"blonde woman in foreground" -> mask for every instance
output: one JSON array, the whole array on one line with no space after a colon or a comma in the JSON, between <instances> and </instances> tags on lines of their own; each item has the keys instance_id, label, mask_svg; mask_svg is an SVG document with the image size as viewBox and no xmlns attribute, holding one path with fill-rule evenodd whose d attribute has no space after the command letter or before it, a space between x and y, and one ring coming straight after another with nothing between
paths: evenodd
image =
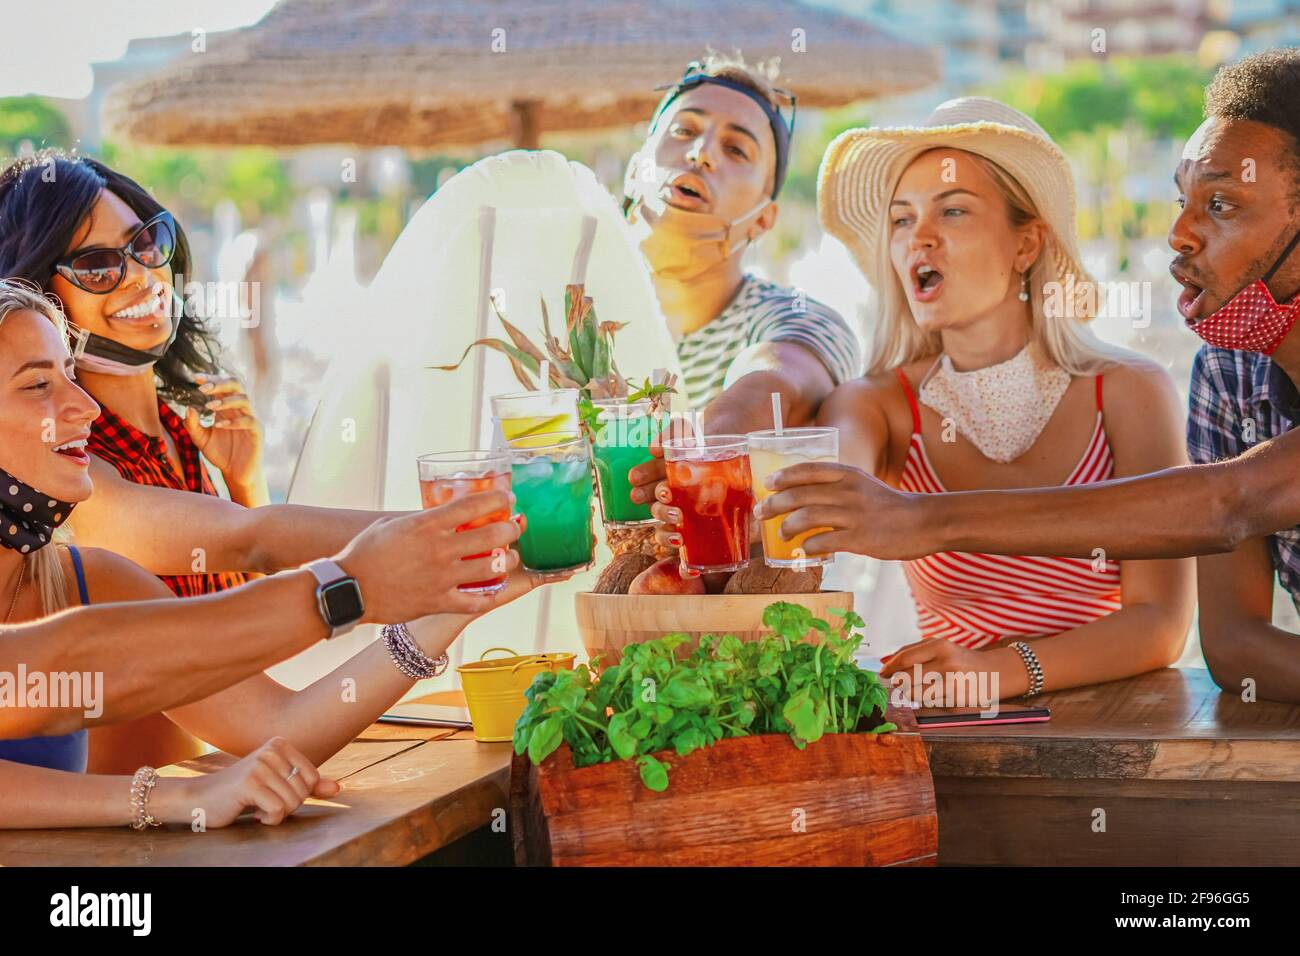
<instances>
[{"instance_id":1,"label":"blonde woman in foreground","mask_svg":"<svg viewBox=\"0 0 1300 956\"><path fill-rule=\"evenodd\" d=\"M848 246L879 298L874 345L865 377L838 387L822 405L817 423L840 428L841 465L804 465L784 473L783 491L764 502L763 516L794 512L782 525L787 537L813 528L847 531L873 517L860 503L866 475L913 494L1087 484L1185 464L1181 408L1170 379L1156 364L1134 353L1103 345L1086 329L1099 292L1080 263L1074 230L1074 186L1066 159L1038 124L999 101L965 97L939 106L921 127L846 131L829 146L819 175L819 210L824 227ZM944 552L904 563L923 638L890 657L882 675L990 672L1002 699L1128 677L1175 663L1184 647L1194 605L1193 565L1188 560L1114 562L1099 552L1092 560Z\"/></svg>"}]
</instances>

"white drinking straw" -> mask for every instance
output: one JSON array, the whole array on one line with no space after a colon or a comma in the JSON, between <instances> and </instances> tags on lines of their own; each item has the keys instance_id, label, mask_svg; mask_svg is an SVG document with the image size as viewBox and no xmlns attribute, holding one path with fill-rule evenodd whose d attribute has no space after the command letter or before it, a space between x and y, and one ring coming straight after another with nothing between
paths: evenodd
<instances>
[{"instance_id":1,"label":"white drinking straw","mask_svg":"<svg viewBox=\"0 0 1300 956\"><path fill-rule=\"evenodd\" d=\"M782 413L781 404L781 393L777 392L772 392L771 397L775 435L780 438L783 433Z\"/></svg>"},{"instance_id":2,"label":"white drinking straw","mask_svg":"<svg viewBox=\"0 0 1300 956\"><path fill-rule=\"evenodd\" d=\"M539 375L540 381L539 390L545 392L550 391L550 383L549 379L550 371L550 361L545 359L540 360Z\"/></svg>"},{"instance_id":3,"label":"white drinking straw","mask_svg":"<svg viewBox=\"0 0 1300 956\"><path fill-rule=\"evenodd\" d=\"M696 448L701 448L705 447L705 434L702 416L697 411L692 410L690 416L692 426L695 436L694 444Z\"/></svg>"},{"instance_id":4,"label":"white drinking straw","mask_svg":"<svg viewBox=\"0 0 1300 956\"><path fill-rule=\"evenodd\" d=\"M475 341L486 338L488 329L488 317L491 311L492 270L496 216L495 207L483 206L479 208L478 220L480 242L479 281ZM470 415L470 443L476 447L481 438L481 420L484 402L485 360L486 349L478 349L474 359Z\"/></svg>"}]
</instances>

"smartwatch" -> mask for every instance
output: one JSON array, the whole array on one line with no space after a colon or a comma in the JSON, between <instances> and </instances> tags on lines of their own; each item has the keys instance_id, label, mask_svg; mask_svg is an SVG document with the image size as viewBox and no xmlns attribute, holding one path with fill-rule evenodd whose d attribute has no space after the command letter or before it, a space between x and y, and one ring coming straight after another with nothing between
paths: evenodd
<instances>
[{"instance_id":1,"label":"smartwatch","mask_svg":"<svg viewBox=\"0 0 1300 956\"><path fill-rule=\"evenodd\" d=\"M329 639L348 633L364 614L364 604L358 583L333 561L324 558L304 566L318 581L316 597L320 614L331 631Z\"/></svg>"}]
</instances>

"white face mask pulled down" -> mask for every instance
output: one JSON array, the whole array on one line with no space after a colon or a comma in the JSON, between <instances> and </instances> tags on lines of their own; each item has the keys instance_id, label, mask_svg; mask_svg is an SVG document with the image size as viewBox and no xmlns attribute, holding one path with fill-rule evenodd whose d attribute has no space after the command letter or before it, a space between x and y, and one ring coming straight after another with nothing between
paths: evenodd
<instances>
[{"instance_id":1,"label":"white face mask pulled down","mask_svg":"<svg viewBox=\"0 0 1300 956\"><path fill-rule=\"evenodd\" d=\"M629 176L625 183L625 194L634 200L627 213L630 224L641 227L637 238L639 246L654 274L682 281L693 279L722 262L751 241L743 226L752 222L773 200L768 197L740 216L730 220L713 214L679 209L668 204L661 195L664 186L675 172L662 170L657 171L652 189L631 178L635 163L629 164Z\"/></svg>"},{"instance_id":2,"label":"white face mask pulled down","mask_svg":"<svg viewBox=\"0 0 1300 956\"><path fill-rule=\"evenodd\" d=\"M1031 342L1010 360L988 367L967 372L956 371L948 355L942 355L927 374L918 391L920 401L954 424L958 431L986 457L1001 464L1013 461L1028 451L1042 432L1071 381L1071 374L1047 360Z\"/></svg>"}]
</instances>

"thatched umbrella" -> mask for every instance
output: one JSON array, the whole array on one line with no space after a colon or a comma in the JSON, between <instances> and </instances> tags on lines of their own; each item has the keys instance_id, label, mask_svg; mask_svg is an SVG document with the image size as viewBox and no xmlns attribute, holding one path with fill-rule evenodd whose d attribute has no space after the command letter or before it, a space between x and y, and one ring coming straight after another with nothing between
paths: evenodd
<instances>
[{"instance_id":1,"label":"thatched umbrella","mask_svg":"<svg viewBox=\"0 0 1300 956\"><path fill-rule=\"evenodd\" d=\"M659 0L282 0L257 25L210 39L207 52L184 55L155 76L117 88L108 97L104 117L109 130L136 141L153 144L294 146L329 143L426 148L508 140L535 149L540 131L569 131L617 126L647 119L659 97L652 88L680 76L682 66L711 46L721 52L741 51L748 60L781 57L780 85L796 92L801 106L830 106L924 86L939 79L938 51L901 41L858 19L787 0Z\"/></svg>"}]
</instances>

